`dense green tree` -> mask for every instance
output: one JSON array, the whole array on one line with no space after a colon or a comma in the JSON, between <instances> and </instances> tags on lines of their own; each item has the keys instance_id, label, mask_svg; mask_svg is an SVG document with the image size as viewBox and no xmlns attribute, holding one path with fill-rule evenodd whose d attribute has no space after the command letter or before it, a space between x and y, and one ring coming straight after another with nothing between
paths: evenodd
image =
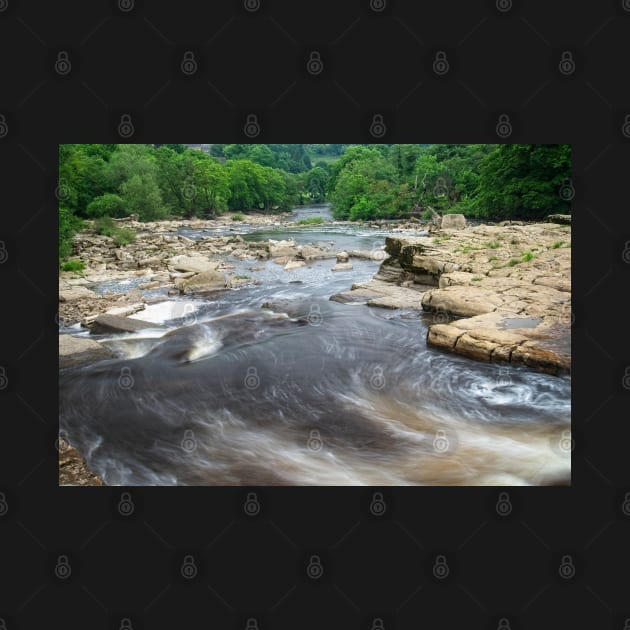
<instances>
[{"instance_id":1,"label":"dense green tree","mask_svg":"<svg viewBox=\"0 0 630 630\"><path fill-rule=\"evenodd\" d=\"M112 217L123 217L129 214L124 201L119 195L112 193L105 193L105 194L95 198L87 205L87 215L92 218L105 216Z\"/></svg>"},{"instance_id":2,"label":"dense green tree","mask_svg":"<svg viewBox=\"0 0 630 630\"><path fill-rule=\"evenodd\" d=\"M129 213L137 213L140 221L152 221L162 219L165 215L165 210L159 187L153 177L149 176L144 177L138 174L134 174L131 178L123 183L120 188L122 199Z\"/></svg>"}]
</instances>

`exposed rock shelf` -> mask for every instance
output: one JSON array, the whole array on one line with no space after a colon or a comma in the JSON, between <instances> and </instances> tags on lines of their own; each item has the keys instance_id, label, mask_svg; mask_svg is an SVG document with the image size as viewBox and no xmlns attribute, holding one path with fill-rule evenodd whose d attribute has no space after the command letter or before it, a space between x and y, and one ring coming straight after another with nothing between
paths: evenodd
<instances>
[{"instance_id":1,"label":"exposed rock shelf","mask_svg":"<svg viewBox=\"0 0 630 630\"><path fill-rule=\"evenodd\" d=\"M557 374L570 372L571 280L571 231L567 225L547 223L525 225L479 226L462 230L442 230L434 233L433 237L387 237L386 252L390 255L371 282L354 285L351 291L333 296L333 300L396 308L417 308L434 313L434 324L428 328L427 343L475 359L525 365L543 372Z\"/></svg>"}]
</instances>

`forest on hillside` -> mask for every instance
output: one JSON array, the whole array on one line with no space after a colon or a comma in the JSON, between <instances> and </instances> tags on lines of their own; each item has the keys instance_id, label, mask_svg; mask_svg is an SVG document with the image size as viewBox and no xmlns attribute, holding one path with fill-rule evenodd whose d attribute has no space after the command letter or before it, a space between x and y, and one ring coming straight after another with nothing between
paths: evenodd
<instances>
[{"instance_id":1,"label":"forest on hillside","mask_svg":"<svg viewBox=\"0 0 630 630\"><path fill-rule=\"evenodd\" d=\"M562 192L570 185L571 159L570 145L398 144L212 144L207 152L181 144L65 144L59 146L59 257L64 260L71 252L71 238L85 219L120 218L136 213L142 222L171 218L212 218L225 211L283 211L307 203L332 202L334 218L354 220L387 219L427 215L431 208L442 213L460 212L470 217L492 220L511 219L538 220L551 213L570 213L570 196Z\"/></svg>"}]
</instances>

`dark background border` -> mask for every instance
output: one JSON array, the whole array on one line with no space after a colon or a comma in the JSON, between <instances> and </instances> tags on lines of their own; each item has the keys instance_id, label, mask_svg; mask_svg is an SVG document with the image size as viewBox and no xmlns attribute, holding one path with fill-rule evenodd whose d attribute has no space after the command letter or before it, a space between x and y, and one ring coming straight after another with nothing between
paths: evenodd
<instances>
[{"instance_id":1,"label":"dark background border","mask_svg":"<svg viewBox=\"0 0 630 630\"><path fill-rule=\"evenodd\" d=\"M630 362L626 308L630 267L630 216L627 210L630 129L623 127L630 110L630 2L505 0L460 2L251 0L245 3L141 0L35 2L0 0L0 219L2 306L0 421L5 432L0 443L0 614L4 627L123 628L372 628L463 627L492 628L623 627L629 615L627 567L630 561L630 479L626 438L630 389L622 381ZM499 117L506 114L512 127L508 142L572 143L573 155L573 488L509 488L512 513L503 517L495 510L499 488L384 488L387 509L381 518L369 512L372 489L256 489L261 509L253 518L243 512L247 488L132 489L133 513L123 518L118 511L120 488L57 488L57 286L56 149L60 142L120 142L120 116L128 115L134 127L130 142L247 142L242 126L253 113L261 126L257 142L496 142ZM184 52L193 50L198 72L188 77L179 70ZM180 570L185 555L192 555L198 570L194 579L184 579ZM369 131L375 115L381 115L387 133L376 141ZM324 574L310 580L305 567L318 555ZM443 555L450 572L441 580L433 573L436 557ZM445 75L434 64L436 53L444 52L449 65ZM64 75L54 69L60 53L71 64ZM313 51L319 53L319 74L307 72ZM568 51L573 62L567 75L558 66ZM60 556L66 556L69 575L57 571ZM558 572L568 555L573 571Z\"/></svg>"}]
</instances>

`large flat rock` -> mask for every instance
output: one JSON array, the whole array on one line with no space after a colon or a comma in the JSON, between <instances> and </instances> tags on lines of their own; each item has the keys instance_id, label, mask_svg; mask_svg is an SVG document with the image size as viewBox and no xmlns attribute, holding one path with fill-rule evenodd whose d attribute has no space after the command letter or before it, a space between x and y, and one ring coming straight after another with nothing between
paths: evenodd
<instances>
[{"instance_id":1,"label":"large flat rock","mask_svg":"<svg viewBox=\"0 0 630 630\"><path fill-rule=\"evenodd\" d=\"M110 358L113 356L112 352L97 342L93 340L82 337L75 337L69 334L59 335L59 365L60 369L71 367L82 364L94 362Z\"/></svg>"},{"instance_id":2,"label":"large flat rock","mask_svg":"<svg viewBox=\"0 0 630 630\"><path fill-rule=\"evenodd\" d=\"M144 321L139 319L109 314L101 314L96 317L89 331L94 334L104 334L128 332L135 332L150 328L165 328L164 326L151 322Z\"/></svg>"}]
</instances>

